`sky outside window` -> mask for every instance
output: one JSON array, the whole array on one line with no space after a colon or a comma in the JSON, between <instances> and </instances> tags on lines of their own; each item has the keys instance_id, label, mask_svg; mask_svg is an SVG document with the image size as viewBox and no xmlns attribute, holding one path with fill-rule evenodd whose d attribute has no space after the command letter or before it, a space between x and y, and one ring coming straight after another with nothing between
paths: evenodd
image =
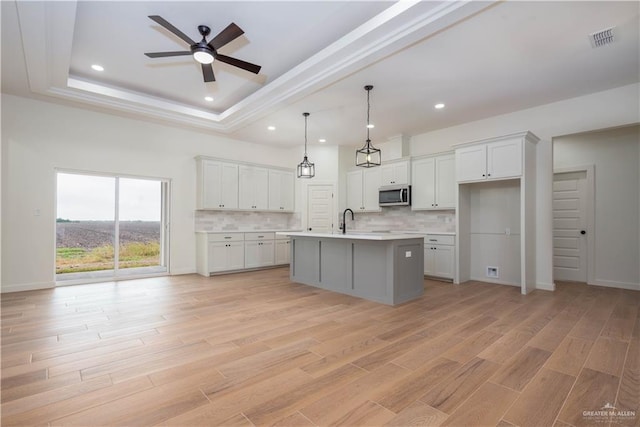
<instances>
[{"instance_id":1,"label":"sky outside window","mask_svg":"<svg viewBox=\"0 0 640 427\"><path fill-rule=\"evenodd\" d=\"M114 221L115 207L115 177L109 177L61 173L57 173L57 218L73 220L89 220ZM161 203L161 181L151 180L120 178L120 199L119 216L121 221L141 220L146 221L160 221Z\"/></svg>"}]
</instances>

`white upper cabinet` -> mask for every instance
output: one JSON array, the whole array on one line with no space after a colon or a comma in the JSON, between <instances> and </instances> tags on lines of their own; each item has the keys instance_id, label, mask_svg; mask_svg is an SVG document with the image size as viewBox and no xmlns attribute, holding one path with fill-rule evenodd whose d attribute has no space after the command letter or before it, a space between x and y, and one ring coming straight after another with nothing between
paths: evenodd
<instances>
[{"instance_id":1,"label":"white upper cabinet","mask_svg":"<svg viewBox=\"0 0 640 427\"><path fill-rule=\"evenodd\" d=\"M442 209L446 208L451 209L456 209L456 188L455 165L455 156L451 154L436 157L436 176L435 181L436 207Z\"/></svg>"},{"instance_id":2,"label":"white upper cabinet","mask_svg":"<svg viewBox=\"0 0 640 427\"><path fill-rule=\"evenodd\" d=\"M380 211L378 200L378 194L381 181L381 168L374 167L366 169L352 171L347 173L347 206L356 212L375 211Z\"/></svg>"},{"instance_id":3,"label":"white upper cabinet","mask_svg":"<svg viewBox=\"0 0 640 427\"><path fill-rule=\"evenodd\" d=\"M268 180L269 178L268 169L260 167L245 165L239 165L239 196L238 205L239 209L264 210L268 210L268 195L269 187Z\"/></svg>"},{"instance_id":4,"label":"white upper cabinet","mask_svg":"<svg viewBox=\"0 0 640 427\"><path fill-rule=\"evenodd\" d=\"M268 180L269 184L269 190L268 209L273 211L290 212L294 211L294 176L293 172L277 170L269 170L269 176Z\"/></svg>"},{"instance_id":5,"label":"white upper cabinet","mask_svg":"<svg viewBox=\"0 0 640 427\"><path fill-rule=\"evenodd\" d=\"M404 160L404 161L383 164L380 168L381 178L381 186L394 185L409 184L409 161Z\"/></svg>"},{"instance_id":6,"label":"white upper cabinet","mask_svg":"<svg viewBox=\"0 0 640 427\"><path fill-rule=\"evenodd\" d=\"M522 175L523 159L523 142L521 138L514 140L500 141L487 144L487 178L492 179L514 177L518 177Z\"/></svg>"},{"instance_id":7,"label":"white upper cabinet","mask_svg":"<svg viewBox=\"0 0 640 427\"><path fill-rule=\"evenodd\" d=\"M197 209L238 209L238 165L214 160L202 159L198 159L197 164Z\"/></svg>"},{"instance_id":8,"label":"white upper cabinet","mask_svg":"<svg viewBox=\"0 0 640 427\"><path fill-rule=\"evenodd\" d=\"M293 170L271 168L258 165L236 163L219 159L197 156L196 161L197 175L196 188L197 196L196 209L235 210L255 210L285 212L293 212L295 185L294 174Z\"/></svg>"},{"instance_id":9,"label":"white upper cabinet","mask_svg":"<svg viewBox=\"0 0 640 427\"><path fill-rule=\"evenodd\" d=\"M456 200L455 195L455 166L454 155L448 154L439 156L418 159L413 161L411 169L412 173L412 210L431 209L455 209Z\"/></svg>"},{"instance_id":10,"label":"white upper cabinet","mask_svg":"<svg viewBox=\"0 0 640 427\"><path fill-rule=\"evenodd\" d=\"M456 172L457 182L468 182L519 177L522 175L523 155L523 138L513 138L498 141L481 143L463 147L456 149Z\"/></svg>"}]
</instances>

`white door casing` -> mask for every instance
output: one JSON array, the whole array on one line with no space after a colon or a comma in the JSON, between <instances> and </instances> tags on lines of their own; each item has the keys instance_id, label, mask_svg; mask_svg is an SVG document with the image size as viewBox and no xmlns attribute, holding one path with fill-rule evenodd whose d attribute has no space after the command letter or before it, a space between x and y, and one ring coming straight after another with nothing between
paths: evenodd
<instances>
[{"instance_id":1,"label":"white door casing","mask_svg":"<svg viewBox=\"0 0 640 427\"><path fill-rule=\"evenodd\" d=\"M330 184L309 184L307 188L307 230L315 232L332 232L333 228L334 206L334 186Z\"/></svg>"},{"instance_id":2,"label":"white door casing","mask_svg":"<svg viewBox=\"0 0 640 427\"><path fill-rule=\"evenodd\" d=\"M590 236L587 227L588 202L587 183L587 175L586 171L555 173L553 185L553 255L554 279L582 282L588 282L588 272L587 268L588 258L588 240Z\"/></svg>"}]
</instances>

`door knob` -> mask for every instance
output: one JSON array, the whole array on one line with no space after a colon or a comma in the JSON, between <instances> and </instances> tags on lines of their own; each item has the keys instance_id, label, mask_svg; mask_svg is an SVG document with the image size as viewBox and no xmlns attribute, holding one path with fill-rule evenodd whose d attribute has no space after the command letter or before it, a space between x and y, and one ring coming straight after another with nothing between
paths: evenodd
<instances>
[{"instance_id":1,"label":"door knob","mask_svg":"<svg viewBox=\"0 0 640 427\"><path fill-rule=\"evenodd\" d=\"M586 233L586 231L585 230L581 230L580 233L581 235L585 235Z\"/></svg>"}]
</instances>

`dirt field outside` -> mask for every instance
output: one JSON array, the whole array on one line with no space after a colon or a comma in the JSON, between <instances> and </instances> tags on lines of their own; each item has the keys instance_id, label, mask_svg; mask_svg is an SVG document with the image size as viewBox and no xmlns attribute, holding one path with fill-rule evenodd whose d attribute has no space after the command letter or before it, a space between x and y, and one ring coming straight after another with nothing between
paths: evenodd
<instances>
[{"instance_id":1,"label":"dirt field outside","mask_svg":"<svg viewBox=\"0 0 640 427\"><path fill-rule=\"evenodd\" d=\"M74 221L64 222L58 221L56 229L56 274L114 269L114 221ZM129 268L159 265L160 261L160 221L121 221L119 225L120 229L119 268Z\"/></svg>"}]
</instances>

